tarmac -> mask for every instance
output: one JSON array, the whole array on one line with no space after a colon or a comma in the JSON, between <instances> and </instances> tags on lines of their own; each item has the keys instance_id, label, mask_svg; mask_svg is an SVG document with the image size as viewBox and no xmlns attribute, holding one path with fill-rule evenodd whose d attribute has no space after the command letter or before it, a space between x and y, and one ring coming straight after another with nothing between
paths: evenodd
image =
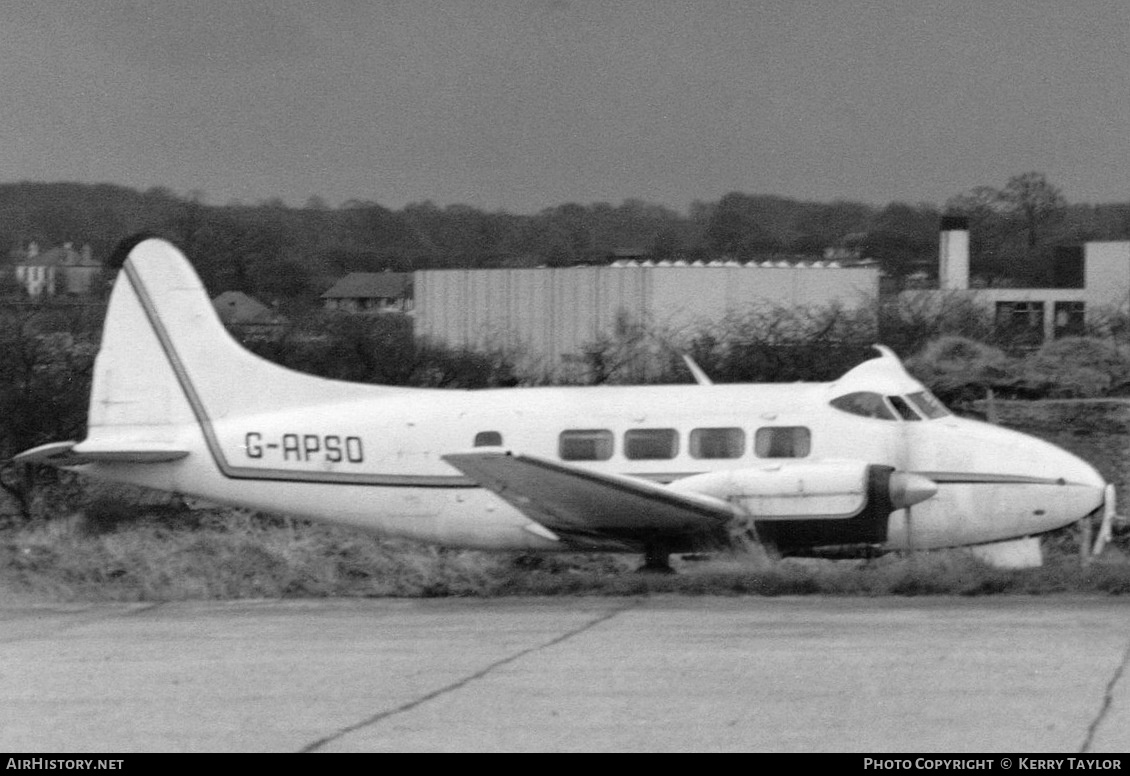
<instances>
[{"instance_id":1,"label":"tarmac","mask_svg":"<svg viewBox=\"0 0 1130 776\"><path fill-rule=\"evenodd\" d=\"M1130 751L1130 598L1001 596L980 598L699 597L385 600L350 599L139 604L50 604L11 602L0 605L0 751L29 753L538 751L708 751L888 753L1118 753Z\"/></svg>"}]
</instances>

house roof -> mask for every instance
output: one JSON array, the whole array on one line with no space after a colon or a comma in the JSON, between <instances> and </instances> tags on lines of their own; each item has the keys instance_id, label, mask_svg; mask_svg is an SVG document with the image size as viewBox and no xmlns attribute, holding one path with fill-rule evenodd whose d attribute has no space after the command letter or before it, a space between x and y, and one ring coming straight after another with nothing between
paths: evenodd
<instances>
[{"instance_id":1,"label":"house roof","mask_svg":"<svg viewBox=\"0 0 1130 776\"><path fill-rule=\"evenodd\" d=\"M237 291L227 291L216 297L212 303L221 319L226 323L244 324L253 323L260 324L277 323L280 319L270 308L244 293Z\"/></svg>"},{"instance_id":2,"label":"house roof","mask_svg":"<svg viewBox=\"0 0 1130 776\"><path fill-rule=\"evenodd\" d=\"M409 298L412 294L412 280L410 273L381 272L379 273L351 273L337 282L323 294L321 298Z\"/></svg>"}]
</instances>

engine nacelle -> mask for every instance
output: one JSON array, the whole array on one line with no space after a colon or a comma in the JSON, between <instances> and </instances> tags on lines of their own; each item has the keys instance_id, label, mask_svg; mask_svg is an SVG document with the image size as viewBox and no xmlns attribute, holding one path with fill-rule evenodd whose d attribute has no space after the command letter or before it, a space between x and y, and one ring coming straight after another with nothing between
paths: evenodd
<instances>
[{"instance_id":1,"label":"engine nacelle","mask_svg":"<svg viewBox=\"0 0 1130 776\"><path fill-rule=\"evenodd\" d=\"M792 547L885 542L889 513L927 499L937 492L936 484L922 476L856 460L778 462L767 466L706 473L678 480L669 486L675 490L698 493L730 502L755 522L757 535L785 549Z\"/></svg>"}]
</instances>

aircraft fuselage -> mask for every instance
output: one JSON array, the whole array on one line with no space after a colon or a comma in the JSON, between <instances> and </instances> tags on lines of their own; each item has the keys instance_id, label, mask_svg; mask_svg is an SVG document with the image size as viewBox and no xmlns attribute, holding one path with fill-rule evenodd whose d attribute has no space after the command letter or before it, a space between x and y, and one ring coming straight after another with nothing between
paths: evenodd
<instances>
[{"instance_id":1,"label":"aircraft fuselage","mask_svg":"<svg viewBox=\"0 0 1130 776\"><path fill-rule=\"evenodd\" d=\"M829 405L830 384L760 385L688 385L502 389L477 391L408 390L387 392L370 399L214 420L208 426L187 425L176 431L176 442L192 451L185 459L146 468L98 462L90 473L260 510L326 519L420 541L494 549L578 549L540 535L527 517L444 462L440 456L482 443L560 460L571 432L581 432L581 442L604 447L591 460L565 459L573 466L667 483L697 474L804 461L853 459L924 475L939 485L934 498L888 515L880 550L923 549L990 542L1040 533L1078 520L1101 505L1104 481L1088 464L1052 445L1007 429L949 415L914 421L856 416ZM771 449L773 433L807 437L800 447L787 440L783 449ZM722 449L694 448L703 432L720 437Z\"/></svg>"},{"instance_id":2,"label":"aircraft fuselage","mask_svg":"<svg viewBox=\"0 0 1130 776\"><path fill-rule=\"evenodd\" d=\"M1061 449L1024 435L952 416L885 348L832 383L515 388L472 391L409 389L331 381L281 368L249 353L228 335L186 257L164 240L127 241L109 304L92 383L86 440L46 444L16 458L76 468L92 475L258 510L348 524L388 535L461 547L556 550L640 550L651 558L708 544L768 545L783 554L818 553L861 545L865 551L986 544L1032 536L1078 520L1103 507L1113 515L1113 498L1095 469Z\"/></svg>"}]
</instances>

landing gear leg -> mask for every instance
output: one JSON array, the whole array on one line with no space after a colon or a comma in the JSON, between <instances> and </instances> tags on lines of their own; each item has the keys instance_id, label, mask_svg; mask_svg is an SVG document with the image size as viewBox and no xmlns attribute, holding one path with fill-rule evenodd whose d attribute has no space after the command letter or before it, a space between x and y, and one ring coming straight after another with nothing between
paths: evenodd
<instances>
[{"instance_id":1,"label":"landing gear leg","mask_svg":"<svg viewBox=\"0 0 1130 776\"><path fill-rule=\"evenodd\" d=\"M671 574L675 573L669 562L670 551L665 545L658 543L650 543L645 546L644 565L639 568L637 572L644 573Z\"/></svg>"},{"instance_id":2,"label":"landing gear leg","mask_svg":"<svg viewBox=\"0 0 1130 776\"><path fill-rule=\"evenodd\" d=\"M1094 528L1093 524L1094 518L1093 514L1085 517L1078 522L1079 544L1080 564L1084 567L1088 566L1094 558L1092 552L1094 536Z\"/></svg>"}]
</instances>

